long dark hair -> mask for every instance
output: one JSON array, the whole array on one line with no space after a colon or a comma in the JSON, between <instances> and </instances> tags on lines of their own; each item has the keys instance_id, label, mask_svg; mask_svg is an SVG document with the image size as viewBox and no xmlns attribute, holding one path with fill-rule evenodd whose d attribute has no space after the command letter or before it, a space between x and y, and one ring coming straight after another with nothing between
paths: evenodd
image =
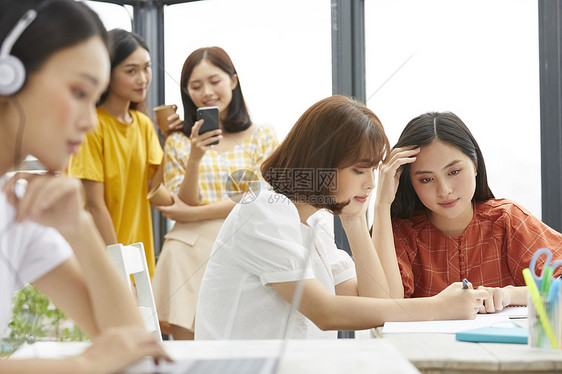
<instances>
[{"instance_id":1,"label":"long dark hair","mask_svg":"<svg viewBox=\"0 0 562 374\"><path fill-rule=\"evenodd\" d=\"M472 160L477 167L476 188L472 201L478 203L495 197L488 185L485 163L480 147L468 128L459 117L450 112L430 112L419 116L413 119L407 124L394 148L411 146L416 145L422 147L431 143L436 139L447 143L457 148ZM391 216L401 218L408 219L425 210L424 206L417 195L412 185L410 177L410 165L406 164L400 178L399 185L394 201L391 206Z\"/></svg>"},{"instance_id":2,"label":"long dark hair","mask_svg":"<svg viewBox=\"0 0 562 374\"><path fill-rule=\"evenodd\" d=\"M60 50L77 44L94 36L99 36L107 46L107 36L106 29L96 13L85 4L72 0L52 0L48 1L42 0L0 0L0 41L3 42L20 18L30 9L35 9L38 13L36 18L31 22L12 47L11 54L19 59L25 66L27 80L30 74L40 69L45 62L51 55Z\"/></svg>"},{"instance_id":3,"label":"long dark hair","mask_svg":"<svg viewBox=\"0 0 562 374\"><path fill-rule=\"evenodd\" d=\"M137 34L121 29L117 28L111 30L108 32L111 69L111 76L116 67L133 53L140 47L149 52L146 42ZM101 96L97 104L98 106L104 103L109 94L109 86ZM136 109L139 103L130 102L130 109Z\"/></svg>"},{"instance_id":4,"label":"long dark hair","mask_svg":"<svg viewBox=\"0 0 562 374\"><path fill-rule=\"evenodd\" d=\"M377 116L363 104L345 96L335 95L317 102L304 112L290 131L283 142L261 166L261 171L264 178L276 192L285 195L294 201L307 202L318 208L325 208L338 215L348 202L335 202L335 189L333 185L323 184L318 180L306 189L297 186L294 173L303 171L328 172L351 166L357 162L377 166L391 148L381 123Z\"/></svg>"},{"instance_id":5,"label":"long dark hair","mask_svg":"<svg viewBox=\"0 0 562 374\"><path fill-rule=\"evenodd\" d=\"M199 48L190 54L185 61L182 70L180 84L181 95L184 111L184 125L182 131L188 138L191 134L191 130L196 120L196 107L188 93L187 86L193 70L200 63L205 60L222 70L232 78L237 74L236 70L228 54L221 47L211 47ZM232 98L227 110L227 114L222 124L225 132L230 133L242 132L251 126L251 122L250 118L241 89L240 79L232 92Z\"/></svg>"}]
</instances>

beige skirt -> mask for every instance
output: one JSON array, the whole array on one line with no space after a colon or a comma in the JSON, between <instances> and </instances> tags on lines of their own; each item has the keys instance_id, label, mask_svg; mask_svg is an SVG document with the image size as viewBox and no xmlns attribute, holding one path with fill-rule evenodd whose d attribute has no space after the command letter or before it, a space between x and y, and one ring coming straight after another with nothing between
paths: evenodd
<instances>
[{"instance_id":1,"label":"beige skirt","mask_svg":"<svg viewBox=\"0 0 562 374\"><path fill-rule=\"evenodd\" d=\"M155 269L152 284L159 321L166 323L177 325L187 329L193 332L196 307L201 283L212 248L224 219L217 219L191 223L184 223L176 222L175 226L165 236L165 241Z\"/></svg>"}]
</instances>

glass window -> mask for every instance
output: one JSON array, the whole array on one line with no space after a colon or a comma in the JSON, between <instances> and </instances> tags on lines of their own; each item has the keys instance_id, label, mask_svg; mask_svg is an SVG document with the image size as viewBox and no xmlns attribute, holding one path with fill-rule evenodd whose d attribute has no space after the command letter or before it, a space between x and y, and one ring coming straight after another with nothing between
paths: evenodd
<instances>
[{"instance_id":1,"label":"glass window","mask_svg":"<svg viewBox=\"0 0 562 374\"><path fill-rule=\"evenodd\" d=\"M176 103L181 108L177 111L182 113L179 83L183 64L188 55L197 48L209 46L220 46L229 54L238 72L244 96L254 123L273 125L282 139L302 113L315 102L331 94L331 12L329 0L236 0L215 0L181 4L165 7L165 97L168 104Z\"/></svg>"},{"instance_id":2,"label":"glass window","mask_svg":"<svg viewBox=\"0 0 562 374\"><path fill-rule=\"evenodd\" d=\"M497 197L512 199L526 207L537 217L541 217L540 100L539 91L538 18L537 1L520 0L478 0L467 2L444 0L367 0L365 4L366 42L366 68L367 104L381 119L392 144L396 142L402 130L410 119L429 111L451 111L457 114L470 128L482 149L486 163L490 187Z\"/></svg>"}]
</instances>

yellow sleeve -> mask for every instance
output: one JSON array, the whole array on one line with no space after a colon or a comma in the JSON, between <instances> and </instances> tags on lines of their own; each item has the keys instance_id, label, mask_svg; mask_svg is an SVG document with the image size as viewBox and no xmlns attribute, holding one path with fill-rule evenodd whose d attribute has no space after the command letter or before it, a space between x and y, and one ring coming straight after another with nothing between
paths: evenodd
<instances>
[{"instance_id":1,"label":"yellow sleeve","mask_svg":"<svg viewBox=\"0 0 562 374\"><path fill-rule=\"evenodd\" d=\"M103 139L102 118L99 118L100 124L93 132L87 133L84 143L79 148L78 153L70 158L68 170L68 175L72 177L100 182L104 182L103 144Z\"/></svg>"},{"instance_id":2,"label":"yellow sleeve","mask_svg":"<svg viewBox=\"0 0 562 374\"><path fill-rule=\"evenodd\" d=\"M139 118L139 122L142 126L144 132L145 131L147 150L147 155L148 179L151 179L158 168L158 167L163 161L163 151L160 144L156 131L152 122L147 116L142 113L137 111L137 114Z\"/></svg>"},{"instance_id":3,"label":"yellow sleeve","mask_svg":"<svg viewBox=\"0 0 562 374\"><path fill-rule=\"evenodd\" d=\"M277 135L274 128L270 126L269 126L265 128L266 137L265 135L265 137L263 153L264 155L264 159L268 157L276 149L279 144L279 139L278 141Z\"/></svg>"},{"instance_id":4,"label":"yellow sleeve","mask_svg":"<svg viewBox=\"0 0 562 374\"><path fill-rule=\"evenodd\" d=\"M279 143L276 133L273 127L267 126L263 127L260 135L260 152L256 160L255 169L261 177L261 165L265 159L267 159L277 147Z\"/></svg>"},{"instance_id":5,"label":"yellow sleeve","mask_svg":"<svg viewBox=\"0 0 562 374\"><path fill-rule=\"evenodd\" d=\"M164 159L164 183L168 189L177 193L183 181L185 173L185 168L189 157L191 144L189 139L182 132L175 132L168 137L165 144Z\"/></svg>"}]
</instances>

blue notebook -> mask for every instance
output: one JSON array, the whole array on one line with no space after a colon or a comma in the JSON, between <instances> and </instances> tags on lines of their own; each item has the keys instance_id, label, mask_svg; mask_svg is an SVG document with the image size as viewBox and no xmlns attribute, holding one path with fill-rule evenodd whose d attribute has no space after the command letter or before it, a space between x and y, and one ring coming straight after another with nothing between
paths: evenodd
<instances>
[{"instance_id":1,"label":"blue notebook","mask_svg":"<svg viewBox=\"0 0 562 374\"><path fill-rule=\"evenodd\" d=\"M479 328L458 332L456 334L456 340L460 341L475 342L502 343L527 344L528 338L528 328L516 327L487 327Z\"/></svg>"}]
</instances>

